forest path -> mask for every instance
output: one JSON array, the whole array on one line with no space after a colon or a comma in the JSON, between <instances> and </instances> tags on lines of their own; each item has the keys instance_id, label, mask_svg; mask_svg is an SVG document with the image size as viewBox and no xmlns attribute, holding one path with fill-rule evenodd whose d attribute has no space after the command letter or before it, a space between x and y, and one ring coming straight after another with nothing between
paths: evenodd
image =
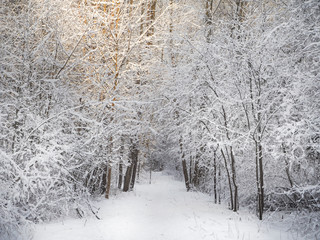
<instances>
[{"instance_id":1,"label":"forest path","mask_svg":"<svg viewBox=\"0 0 320 240\"><path fill-rule=\"evenodd\" d=\"M265 223L259 222L254 215L244 212L235 213L227 209L226 206L213 204L211 198L204 194L193 192L186 192L183 182L176 181L172 177L156 172L153 176L152 184L137 184L133 192L119 194L108 200L103 200L98 204L101 209L98 214L101 218L101 221L94 218L86 219L67 219L63 223L59 222L37 225L35 233L34 240L210 240L233 240L237 239L246 240L265 240L290 239L289 234L274 227L270 228L269 224Z\"/></svg>"}]
</instances>

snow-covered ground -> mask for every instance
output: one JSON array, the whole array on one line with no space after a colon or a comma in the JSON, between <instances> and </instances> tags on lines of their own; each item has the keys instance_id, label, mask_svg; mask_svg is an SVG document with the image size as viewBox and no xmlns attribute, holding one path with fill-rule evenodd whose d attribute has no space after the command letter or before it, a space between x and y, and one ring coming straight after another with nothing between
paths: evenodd
<instances>
[{"instance_id":1,"label":"snow-covered ground","mask_svg":"<svg viewBox=\"0 0 320 240\"><path fill-rule=\"evenodd\" d=\"M277 240L300 239L293 236L280 226L257 220L256 216L244 211L239 211L239 213L235 213L227 209L226 206L213 204L209 196L204 194L193 192L186 192L183 182L175 181L172 177L159 173L153 175L153 180L152 184L136 184L134 192L122 193L108 200L104 200L99 203L100 210L98 214L101 220L99 220L93 217L88 219L68 219L61 222L49 223L37 225L35 233L34 240L219 240Z\"/></svg>"}]
</instances>

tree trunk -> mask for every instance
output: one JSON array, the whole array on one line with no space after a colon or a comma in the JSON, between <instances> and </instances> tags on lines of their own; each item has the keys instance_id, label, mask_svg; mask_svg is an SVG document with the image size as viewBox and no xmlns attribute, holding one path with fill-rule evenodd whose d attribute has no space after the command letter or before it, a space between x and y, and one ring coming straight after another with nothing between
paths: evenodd
<instances>
[{"instance_id":1,"label":"tree trunk","mask_svg":"<svg viewBox=\"0 0 320 240\"><path fill-rule=\"evenodd\" d=\"M216 205L217 201L217 170L216 155L216 151L214 151L214 155L213 164L214 170L213 174L214 174L213 178L214 186L214 202Z\"/></svg>"},{"instance_id":2,"label":"tree trunk","mask_svg":"<svg viewBox=\"0 0 320 240\"><path fill-rule=\"evenodd\" d=\"M182 165L183 171L185 182L186 188L188 192L190 190L190 186L188 176L188 172L186 162L184 159L184 153L182 156Z\"/></svg>"},{"instance_id":3,"label":"tree trunk","mask_svg":"<svg viewBox=\"0 0 320 240\"><path fill-rule=\"evenodd\" d=\"M196 160L194 166L194 173L193 180L193 184L195 187L199 187L199 174L200 176L199 171L199 164L198 160Z\"/></svg>"},{"instance_id":4,"label":"tree trunk","mask_svg":"<svg viewBox=\"0 0 320 240\"><path fill-rule=\"evenodd\" d=\"M149 184L153 183L152 182L152 167L150 167L149 176Z\"/></svg>"},{"instance_id":5,"label":"tree trunk","mask_svg":"<svg viewBox=\"0 0 320 240\"><path fill-rule=\"evenodd\" d=\"M137 171L137 180L139 180L140 176L141 166L141 162L140 158L138 158L138 162Z\"/></svg>"},{"instance_id":6,"label":"tree trunk","mask_svg":"<svg viewBox=\"0 0 320 240\"><path fill-rule=\"evenodd\" d=\"M228 168L227 160L224 153L222 149L221 150L221 151L224 161L227 175L229 187L230 195L230 208L233 209L234 209L233 202L233 193L232 189L231 180Z\"/></svg>"},{"instance_id":7,"label":"tree trunk","mask_svg":"<svg viewBox=\"0 0 320 240\"><path fill-rule=\"evenodd\" d=\"M132 172L132 176L130 185L130 189L131 191L134 187L136 177L137 167L137 163L134 163Z\"/></svg>"},{"instance_id":8,"label":"tree trunk","mask_svg":"<svg viewBox=\"0 0 320 240\"><path fill-rule=\"evenodd\" d=\"M111 186L111 171L112 169L110 165L108 168L108 173L107 182L106 191L105 198L108 199L109 199L110 190Z\"/></svg>"},{"instance_id":9,"label":"tree trunk","mask_svg":"<svg viewBox=\"0 0 320 240\"><path fill-rule=\"evenodd\" d=\"M107 176L108 166L106 165L103 171L103 173L100 186L100 191L101 195L105 193L107 186Z\"/></svg>"},{"instance_id":10,"label":"tree trunk","mask_svg":"<svg viewBox=\"0 0 320 240\"><path fill-rule=\"evenodd\" d=\"M118 184L118 188L120 189L122 188L123 178L123 164L124 148L124 139L122 135L120 139L121 140L120 153L121 161L120 159L119 168Z\"/></svg>"},{"instance_id":11,"label":"tree trunk","mask_svg":"<svg viewBox=\"0 0 320 240\"><path fill-rule=\"evenodd\" d=\"M189 183L191 186L192 187L194 183L193 180L195 179L192 177L192 173L193 161L190 153L189 169L189 176L188 180L189 178Z\"/></svg>"},{"instance_id":12,"label":"tree trunk","mask_svg":"<svg viewBox=\"0 0 320 240\"><path fill-rule=\"evenodd\" d=\"M286 153L286 149L284 144L282 144L283 153L284 153L285 169L288 180L291 188L293 187L293 182L292 178L290 174L290 166L288 160L287 162Z\"/></svg>"},{"instance_id":13,"label":"tree trunk","mask_svg":"<svg viewBox=\"0 0 320 240\"><path fill-rule=\"evenodd\" d=\"M147 17L148 18L147 20L149 24L149 29L147 33L147 36L150 37L154 35L154 26L153 26L155 19L156 10L157 0L151 0L149 4L148 3L148 7L147 12L148 10ZM151 45L152 45L152 41L151 40L146 44Z\"/></svg>"},{"instance_id":14,"label":"tree trunk","mask_svg":"<svg viewBox=\"0 0 320 240\"><path fill-rule=\"evenodd\" d=\"M133 144L131 152L131 158L133 166L132 167L132 173L130 186L130 190L132 190L134 187L136 176L138 160L138 151L136 147L136 144Z\"/></svg>"},{"instance_id":15,"label":"tree trunk","mask_svg":"<svg viewBox=\"0 0 320 240\"><path fill-rule=\"evenodd\" d=\"M190 185L188 176L188 172L187 165L185 160L185 156L183 150L182 143L182 139L179 140L180 144L180 148L182 155L182 166L184 177L186 188L188 192L190 189Z\"/></svg>"},{"instance_id":16,"label":"tree trunk","mask_svg":"<svg viewBox=\"0 0 320 240\"><path fill-rule=\"evenodd\" d=\"M258 147L258 151L259 169L259 187L258 191L259 201L259 219L262 220L264 205L264 186L263 169L263 163L262 146L260 142L260 137L259 139Z\"/></svg>"},{"instance_id":17,"label":"tree trunk","mask_svg":"<svg viewBox=\"0 0 320 240\"><path fill-rule=\"evenodd\" d=\"M126 171L124 183L123 190L123 192L127 192L129 189L131 177L132 171L132 166L131 164L127 167Z\"/></svg>"},{"instance_id":18,"label":"tree trunk","mask_svg":"<svg viewBox=\"0 0 320 240\"><path fill-rule=\"evenodd\" d=\"M123 176L123 167L121 161L119 164L119 170L118 183L118 187L120 190L122 186Z\"/></svg>"},{"instance_id":19,"label":"tree trunk","mask_svg":"<svg viewBox=\"0 0 320 240\"><path fill-rule=\"evenodd\" d=\"M260 114L261 104L260 99L258 99L257 106L258 104L257 119L257 125L258 123L257 130L256 148L257 152L256 154L258 163L258 171L259 177L257 177L258 179L258 206L259 220L262 220L263 216L264 204L264 186L263 167L263 162L262 143L261 145L262 140L262 136L261 117L261 112ZM260 84L259 87L259 97L261 92Z\"/></svg>"},{"instance_id":20,"label":"tree trunk","mask_svg":"<svg viewBox=\"0 0 320 240\"><path fill-rule=\"evenodd\" d=\"M219 190L218 199L218 203L221 204L221 166L219 163L218 168L218 176L219 182L218 180L219 184Z\"/></svg>"},{"instance_id":21,"label":"tree trunk","mask_svg":"<svg viewBox=\"0 0 320 240\"><path fill-rule=\"evenodd\" d=\"M236 183L236 177L235 162L235 158L234 156L232 147L230 147L231 163L232 174L232 178L234 189L234 201L233 208L234 206L233 210L235 213L238 209L238 187Z\"/></svg>"},{"instance_id":22,"label":"tree trunk","mask_svg":"<svg viewBox=\"0 0 320 240\"><path fill-rule=\"evenodd\" d=\"M153 23L155 19L156 8L157 0L151 0L148 5L148 17L149 25L153 24ZM153 33L154 28L153 27L149 30L152 30L147 34L152 35Z\"/></svg>"}]
</instances>

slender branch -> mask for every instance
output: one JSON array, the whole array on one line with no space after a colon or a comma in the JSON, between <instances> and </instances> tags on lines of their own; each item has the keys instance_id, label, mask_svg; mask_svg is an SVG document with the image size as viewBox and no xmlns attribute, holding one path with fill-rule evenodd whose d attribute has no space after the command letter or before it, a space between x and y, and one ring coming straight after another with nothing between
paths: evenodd
<instances>
[{"instance_id":1,"label":"slender branch","mask_svg":"<svg viewBox=\"0 0 320 240\"><path fill-rule=\"evenodd\" d=\"M70 60L75 51L79 45L83 38L83 37L87 31L85 31L80 38L70 54L69 54L67 59L64 64L60 69L56 75L55 78L59 78L58 77L62 71L63 71Z\"/></svg>"}]
</instances>

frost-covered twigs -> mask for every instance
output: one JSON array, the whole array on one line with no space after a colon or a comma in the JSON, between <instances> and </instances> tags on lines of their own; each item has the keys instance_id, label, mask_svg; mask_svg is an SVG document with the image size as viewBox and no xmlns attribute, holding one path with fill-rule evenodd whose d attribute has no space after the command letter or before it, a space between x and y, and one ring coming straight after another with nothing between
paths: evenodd
<instances>
[{"instance_id":1,"label":"frost-covered twigs","mask_svg":"<svg viewBox=\"0 0 320 240\"><path fill-rule=\"evenodd\" d=\"M268 204L271 209L276 210L274 209L281 210L297 210L301 211L320 212L320 187L318 183L317 185L303 186L304 187L295 186L291 188L285 188L287 189L281 188L277 189L274 193L270 193Z\"/></svg>"},{"instance_id":2,"label":"frost-covered twigs","mask_svg":"<svg viewBox=\"0 0 320 240\"><path fill-rule=\"evenodd\" d=\"M169 157L184 174L186 182L194 188L213 193L216 203L223 198L233 204L230 200L234 198L236 185L239 187L239 200L241 204L255 208L255 202L260 220L264 211L273 207L274 210L286 207L292 209L307 209L318 212L319 152L319 114L320 104L318 96L319 88L318 72L319 64L319 2L314 0L301 2L294 0L272 4L268 1L250 2L238 1L233 4L221 3L218 11L214 10L214 20L210 19L210 2L198 13L204 17L205 27L197 32L195 36L182 33L176 28L176 35L184 36L184 44L174 46L182 56L173 68L174 87L165 113L171 117L164 132L167 143L158 145L164 153L163 146L171 148ZM308 187L315 188L312 192L300 192Z\"/></svg>"},{"instance_id":3,"label":"frost-covered twigs","mask_svg":"<svg viewBox=\"0 0 320 240\"><path fill-rule=\"evenodd\" d=\"M133 189L140 169L161 170L167 167L170 172L183 172L187 189L212 193L214 203L228 202L235 212L241 206L257 207L260 220L266 209L292 209L319 211L319 105L319 2L315 0L301 1L291 0L275 2L269 1L199 1L183 0L175 5L173 0L163 1L148 0L90 1L59 0L37 1L4 1L0 21L1 39L0 54L0 123L1 179L4 188L0 189L1 203L5 207L1 214L9 219L11 232L25 223L44 221L67 214L83 217L87 212L97 214L90 207L90 199L103 195L107 198L116 191Z\"/></svg>"}]
</instances>

